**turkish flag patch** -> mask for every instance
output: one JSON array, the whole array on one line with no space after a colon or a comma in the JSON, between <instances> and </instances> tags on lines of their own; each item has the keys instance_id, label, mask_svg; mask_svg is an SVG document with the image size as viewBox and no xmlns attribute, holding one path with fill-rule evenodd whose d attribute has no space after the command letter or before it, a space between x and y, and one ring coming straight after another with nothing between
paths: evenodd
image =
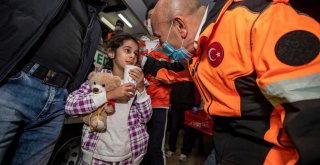
<instances>
[{"instance_id":1,"label":"turkish flag patch","mask_svg":"<svg viewBox=\"0 0 320 165\"><path fill-rule=\"evenodd\" d=\"M208 52L208 56L210 64L214 67L215 67L219 66L222 61L224 57L224 51L222 45L218 42L213 42L209 47Z\"/></svg>"}]
</instances>

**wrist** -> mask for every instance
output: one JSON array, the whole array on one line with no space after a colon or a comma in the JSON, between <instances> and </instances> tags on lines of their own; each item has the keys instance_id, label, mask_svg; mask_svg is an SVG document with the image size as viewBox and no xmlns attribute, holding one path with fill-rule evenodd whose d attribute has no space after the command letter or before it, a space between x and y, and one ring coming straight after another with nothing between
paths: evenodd
<instances>
[{"instance_id":1,"label":"wrist","mask_svg":"<svg viewBox=\"0 0 320 165\"><path fill-rule=\"evenodd\" d=\"M140 87L137 87L137 91L140 93L142 93L144 90L144 86Z\"/></svg>"},{"instance_id":2,"label":"wrist","mask_svg":"<svg viewBox=\"0 0 320 165\"><path fill-rule=\"evenodd\" d=\"M137 101L136 99L137 103L141 103L145 101L149 98L151 97L147 95L146 90L144 87L142 92L137 92Z\"/></svg>"},{"instance_id":3,"label":"wrist","mask_svg":"<svg viewBox=\"0 0 320 165\"><path fill-rule=\"evenodd\" d=\"M143 82L140 82L136 84L136 87L137 91L141 92L139 93L143 92L143 91L145 87Z\"/></svg>"},{"instance_id":4,"label":"wrist","mask_svg":"<svg viewBox=\"0 0 320 165\"><path fill-rule=\"evenodd\" d=\"M112 94L112 92L106 92L106 96L107 100L113 100L114 98Z\"/></svg>"}]
</instances>

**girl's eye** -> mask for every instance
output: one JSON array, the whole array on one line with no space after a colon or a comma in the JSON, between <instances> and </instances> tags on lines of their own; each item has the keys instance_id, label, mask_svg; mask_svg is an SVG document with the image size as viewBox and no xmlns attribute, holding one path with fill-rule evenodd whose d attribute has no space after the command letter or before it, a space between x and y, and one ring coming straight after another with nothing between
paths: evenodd
<instances>
[{"instance_id":1,"label":"girl's eye","mask_svg":"<svg viewBox=\"0 0 320 165\"><path fill-rule=\"evenodd\" d=\"M102 84L102 87L105 87L105 84Z\"/></svg>"},{"instance_id":2,"label":"girl's eye","mask_svg":"<svg viewBox=\"0 0 320 165\"><path fill-rule=\"evenodd\" d=\"M131 50L129 49L125 49L125 51L127 54L131 53Z\"/></svg>"}]
</instances>

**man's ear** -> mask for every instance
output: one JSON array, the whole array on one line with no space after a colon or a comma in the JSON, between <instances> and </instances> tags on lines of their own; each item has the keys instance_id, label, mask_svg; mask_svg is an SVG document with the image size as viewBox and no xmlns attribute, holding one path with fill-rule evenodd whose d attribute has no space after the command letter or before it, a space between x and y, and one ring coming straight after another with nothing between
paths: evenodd
<instances>
[{"instance_id":1,"label":"man's ear","mask_svg":"<svg viewBox=\"0 0 320 165\"><path fill-rule=\"evenodd\" d=\"M144 26L147 27L147 20L144 20Z\"/></svg>"},{"instance_id":2,"label":"man's ear","mask_svg":"<svg viewBox=\"0 0 320 165\"><path fill-rule=\"evenodd\" d=\"M174 26L178 29L178 33L179 32L181 37L184 39L185 39L188 33L187 24L185 23L186 21L183 17L179 16L175 16L177 17L174 17L173 22L173 26Z\"/></svg>"},{"instance_id":3,"label":"man's ear","mask_svg":"<svg viewBox=\"0 0 320 165\"><path fill-rule=\"evenodd\" d=\"M110 59L114 59L115 55L115 51L114 51L110 48L107 49L107 54Z\"/></svg>"}]
</instances>

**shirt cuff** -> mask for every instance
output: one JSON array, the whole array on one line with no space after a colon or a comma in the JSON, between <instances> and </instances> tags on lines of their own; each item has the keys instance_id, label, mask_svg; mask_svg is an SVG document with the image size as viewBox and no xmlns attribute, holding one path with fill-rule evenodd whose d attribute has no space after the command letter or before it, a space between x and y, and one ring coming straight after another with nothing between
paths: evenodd
<instances>
[{"instance_id":1,"label":"shirt cuff","mask_svg":"<svg viewBox=\"0 0 320 165\"><path fill-rule=\"evenodd\" d=\"M145 56L144 55L141 61L141 68L143 68L147 60L147 57Z\"/></svg>"},{"instance_id":2,"label":"shirt cuff","mask_svg":"<svg viewBox=\"0 0 320 165\"><path fill-rule=\"evenodd\" d=\"M93 95L93 101L95 105L97 108L106 103L107 102L106 93L104 92L100 92L102 93L94 94Z\"/></svg>"},{"instance_id":3,"label":"shirt cuff","mask_svg":"<svg viewBox=\"0 0 320 165\"><path fill-rule=\"evenodd\" d=\"M141 93L137 91L137 102L139 103L143 102L149 98L149 95L147 93L145 87L144 89Z\"/></svg>"}]
</instances>

